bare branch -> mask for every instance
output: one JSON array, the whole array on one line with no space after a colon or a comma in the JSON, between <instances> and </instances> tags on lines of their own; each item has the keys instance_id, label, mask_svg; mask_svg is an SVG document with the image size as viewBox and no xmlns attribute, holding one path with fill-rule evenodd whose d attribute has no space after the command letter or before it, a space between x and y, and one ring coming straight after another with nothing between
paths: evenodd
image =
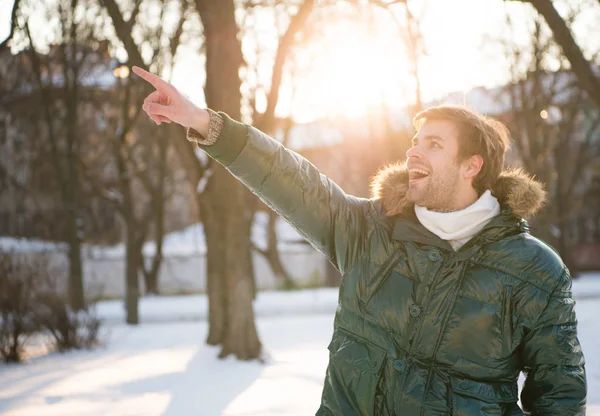
<instances>
[{"instance_id":1,"label":"bare branch","mask_svg":"<svg viewBox=\"0 0 600 416\"><path fill-rule=\"evenodd\" d=\"M284 67L286 59L294 42L295 37L302 29L306 23L314 7L314 0L305 0L291 20L288 28L279 43L273 67L271 85L267 100L267 108L257 124L261 130L269 131L273 129L275 118L275 109L277 105Z\"/></svg>"},{"instance_id":2,"label":"bare branch","mask_svg":"<svg viewBox=\"0 0 600 416\"><path fill-rule=\"evenodd\" d=\"M158 55L162 47L161 43L161 39L164 31L165 20L166 22L165 15L166 9L164 1L160 11L159 21L162 23L155 32L154 34L156 41L154 45L151 61L155 61L155 59ZM158 65L158 68L155 69L158 73L162 72L162 65Z\"/></svg>"},{"instance_id":3,"label":"bare branch","mask_svg":"<svg viewBox=\"0 0 600 416\"><path fill-rule=\"evenodd\" d=\"M566 23L555 8L550 0L520 0L521 2L531 4L545 20L552 32L556 41L561 47L564 54L569 61L573 71L577 77L582 88L587 91L591 99L600 107L600 78L594 74L591 63L586 60L581 49L574 40L573 36Z\"/></svg>"},{"instance_id":4,"label":"bare branch","mask_svg":"<svg viewBox=\"0 0 600 416\"><path fill-rule=\"evenodd\" d=\"M129 19L126 23L129 29L130 33L135 23L140 10L140 5L141 7L142 0L135 0L134 8L131 14Z\"/></svg>"},{"instance_id":5,"label":"bare branch","mask_svg":"<svg viewBox=\"0 0 600 416\"><path fill-rule=\"evenodd\" d=\"M147 208L143 214L142 218L136 221L136 219L133 215L132 219L135 225L135 229L139 231L138 244L143 244L146 238L147 233L149 228L149 225L155 214L153 207L154 204L150 203Z\"/></svg>"},{"instance_id":6,"label":"bare branch","mask_svg":"<svg viewBox=\"0 0 600 416\"><path fill-rule=\"evenodd\" d=\"M65 184L63 169L61 169L59 161L59 154L57 140L54 129L53 118L51 111L51 105L52 101L49 96L47 89L43 84L41 70L41 62L37 52L33 43L29 27L29 23L28 20L25 24L25 29L30 45L30 56L32 65L42 100L43 106L44 116L47 126L51 147L53 163L60 183ZM63 195L64 197L64 187L62 187ZM51 74L49 74L49 78L52 79Z\"/></svg>"},{"instance_id":7,"label":"bare branch","mask_svg":"<svg viewBox=\"0 0 600 416\"><path fill-rule=\"evenodd\" d=\"M398 4L402 4L407 5L407 0L394 0L387 2L386 2L382 0L369 0L369 4L370 3L376 6L387 9L391 6Z\"/></svg>"},{"instance_id":8,"label":"bare branch","mask_svg":"<svg viewBox=\"0 0 600 416\"><path fill-rule=\"evenodd\" d=\"M189 2L185 0L182 0L182 6L181 4L182 9L180 19L172 38L170 42L170 50L171 58L173 61L175 56L181 40L181 37L183 33L183 29L186 18L187 11L189 4Z\"/></svg>"},{"instance_id":9,"label":"bare branch","mask_svg":"<svg viewBox=\"0 0 600 416\"><path fill-rule=\"evenodd\" d=\"M147 68L142 58L141 54L134 41L132 35L132 31L129 22L125 22L122 14L115 0L101 0L101 2L105 7L112 20L116 33L123 44L128 55L129 60L129 64L139 66L143 68Z\"/></svg>"},{"instance_id":10,"label":"bare branch","mask_svg":"<svg viewBox=\"0 0 600 416\"><path fill-rule=\"evenodd\" d=\"M264 257L268 257L268 251L266 250L261 249L253 242L251 242L251 248Z\"/></svg>"},{"instance_id":11,"label":"bare branch","mask_svg":"<svg viewBox=\"0 0 600 416\"><path fill-rule=\"evenodd\" d=\"M10 31L6 39L0 43L0 52L1 54L3 50L8 47L8 45L9 41L13 38L15 30L15 26L17 25L17 14L19 9L20 1L22 0L14 0L11 16Z\"/></svg>"},{"instance_id":12,"label":"bare branch","mask_svg":"<svg viewBox=\"0 0 600 416\"><path fill-rule=\"evenodd\" d=\"M149 270L146 270L143 259L144 258L143 251L143 246L144 245L140 246L140 251L139 256L142 261L140 261L138 265L139 269L142 273L146 282L149 278L151 273ZM146 290L148 289L147 287Z\"/></svg>"},{"instance_id":13,"label":"bare branch","mask_svg":"<svg viewBox=\"0 0 600 416\"><path fill-rule=\"evenodd\" d=\"M573 175L573 179L570 183L575 183L578 181L584 167L588 167L588 163L585 163L585 158L591 159L595 157L593 153L590 157L590 152L593 140L597 137L595 133L600 125L600 114L595 117L595 118L589 127L588 131L587 131L583 142L580 146L579 151L577 155L577 162L575 165L575 171ZM600 145L595 146L600 150Z\"/></svg>"}]
</instances>

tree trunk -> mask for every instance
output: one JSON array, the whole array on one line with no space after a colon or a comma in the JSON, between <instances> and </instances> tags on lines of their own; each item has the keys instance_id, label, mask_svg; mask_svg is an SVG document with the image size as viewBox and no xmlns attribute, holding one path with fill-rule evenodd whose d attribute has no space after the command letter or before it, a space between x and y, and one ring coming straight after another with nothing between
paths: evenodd
<instances>
[{"instance_id":1,"label":"tree trunk","mask_svg":"<svg viewBox=\"0 0 600 416\"><path fill-rule=\"evenodd\" d=\"M73 309L78 310L85 308L85 302L83 290L83 272L81 255L80 214L80 179L77 165L79 146L79 137L77 129L79 99L78 95L77 62L73 59L68 59L66 53L63 54L64 95L67 99L65 103L67 113L61 124L66 127L66 133L63 137L55 132L54 122L55 116L52 109L55 105L55 97L52 97L42 81L42 64L32 41L28 23L24 26L29 40L31 61L42 100L43 115L51 150L52 163L61 193L61 202L68 217L66 221L66 232L61 236L69 247L69 266L68 289L69 303ZM66 154L60 153L61 146L60 137L66 138ZM77 26L72 26L71 47L76 39L74 32ZM61 46L65 48L70 45L65 41Z\"/></svg>"},{"instance_id":2,"label":"tree trunk","mask_svg":"<svg viewBox=\"0 0 600 416\"><path fill-rule=\"evenodd\" d=\"M153 294L158 295L158 281L160 269L163 258L162 254L164 234L164 228L165 192L165 182L167 173L166 164L166 160L168 152L166 136L163 141L161 136L158 141L158 174L156 187L152 193L152 204L154 208L155 240L156 251L152 259L152 263L149 270L145 269L144 256L142 251L143 243L140 247L140 269L142 270L145 282L146 294Z\"/></svg>"},{"instance_id":3,"label":"tree trunk","mask_svg":"<svg viewBox=\"0 0 600 416\"><path fill-rule=\"evenodd\" d=\"M207 198L202 198L198 195L198 205L200 212L200 217L203 224L206 243L206 261L207 291L209 306L209 331L206 342L210 345L219 345L224 339L228 321L227 316L227 300L224 277L226 268L225 257L225 241L222 235L221 224L224 219L220 217L223 213L211 205L209 198L215 197L215 192L211 192L211 184L209 184L206 190ZM211 183L215 181L218 177L224 176L228 172L217 173L221 170L225 170L220 166L214 167L217 178L212 178Z\"/></svg>"},{"instance_id":4,"label":"tree trunk","mask_svg":"<svg viewBox=\"0 0 600 416\"><path fill-rule=\"evenodd\" d=\"M151 294L158 295L158 282L157 275L153 275L149 273L144 275L144 280L146 292L145 293L146 295Z\"/></svg>"},{"instance_id":5,"label":"tree trunk","mask_svg":"<svg viewBox=\"0 0 600 416\"><path fill-rule=\"evenodd\" d=\"M126 323L136 325L139 323L138 303L139 297L139 291L138 268L140 264L141 247L137 244L137 222L135 218L131 179L127 164L126 150L127 146L125 128L115 144L115 155L119 177L119 187L123 198L120 210L123 219L125 230L126 264L125 276L126 290L125 298L126 312ZM125 90L125 98L122 111L123 123L127 123L127 110L129 107L129 87L127 86Z\"/></svg>"},{"instance_id":6,"label":"tree trunk","mask_svg":"<svg viewBox=\"0 0 600 416\"><path fill-rule=\"evenodd\" d=\"M271 268L280 287L286 289L292 289L296 288L296 284L294 281L284 268L279 255L277 251L269 251L266 258Z\"/></svg>"},{"instance_id":7,"label":"tree trunk","mask_svg":"<svg viewBox=\"0 0 600 416\"><path fill-rule=\"evenodd\" d=\"M248 217L243 213L246 189L222 167L216 167L199 205L203 211L207 248L207 284L209 299L209 344L222 344L221 358L233 353L240 359L254 359L260 356L261 346L254 322L253 302L253 272L249 254L250 242L247 223ZM205 0L196 0L196 6L203 23L206 49L206 70L207 76L205 90L206 101L209 107L224 111L238 121L241 117L241 100L239 68L244 64L235 16L235 9L233 0L216 2Z\"/></svg>"},{"instance_id":8,"label":"tree trunk","mask_svg":"<svg viewBox=\"0 0 600 416\"><path fill-rule=\"evenodd\" d=\"M245 207L237 192L246 192L237 181L230 182L229 195L218 196L216 188L209 186L213 182L224 183L223 177L231 178L223 168L215 167L209 185L203 194L197 196L199 216L203 221L207 246L207 288L209 295L209 316L210 326L208 342L216 345L226 338L235 339L224 335L230 330L229 318L243 316L244 321L250 319L253 324L246 326L245 339L255 347L247 349L259 355L260 346L253 322L252 304L245 299L238 303L234 296L237 292L229 290L230 286L225 280L230 277L239 275L229 271L230 264L225 262L231 257L235 257L234 261L242 264L250 281L254 282L251 257L249 232L237 231L241 243L224 240L230 217L226 217L222 222L216 222L224 213L217 210L216 206L238 207L237 220L247 224L249 216L238 212ZM235 15L234 0L194 0L195 5L204 26L207 77L205 91L206 100L209 107L224 111L234 118L240 120L241 100L239 70L243 64L243 60ZM129 63L145 67L141 54L131 35L131 26L124 19L115 0L101 0L113 22L117 33L129 55ZM190 151L191 147L184 137L174 139L176 148L185 164L191 178L200 179L203 169ZM314 0L304 0L280 44L287 45L292 43L295 33L304 23L314 4ZM280 77L274 75L268 105L274 112ZM275 58L274 73L282 68L284 60ZM228 314L233 308L241 308L239 313ZM236 256L229 256L230 250L239 251ZM247 355L240 349L239 357ZM228 301L235 302L235 306L229 306ZM227 247L227 254L222 248ZM242 287L248 283L244 280Z\"/></svg>"},{"instance_id":9,"label":"tree trunk","mask_svg":"<svg viewBox=\"0 0 600 416\"><path fill-rule=\"evenodd\" d=\"M244 192L244 214L246 218L245 225L246 223L246 228L243 232L247 235L248 241L248 249L246 252L247 256L246 261L250 270L252 270L251 276L252 282L252 286L253 300L256 299L258 289L256 281L256 276L254 272L254 253L252 241L252 229L254 224L255 216L257 210L256 208L260 201L257 196L249 192Z\"/></svg>"},{"instance_id":10,"label":"tree trunk","mask_svg":"<svg viewBox=\"0 0 600 416\"><path fill-rule=\"evenodd\" d=\"M126 166L126 162L124 154L125 150L125 135L122 135L119 151L122 152L118 155L117 163L119 174L120 188L123 196L122 213L125 229L126 265L125 275L126 289L125 301L126 307L126 323L135 325L139 324L139 314L138 310L139 292L139 287L138 268L140 264L143 239L138 238L138 227L134 212L133 198L132 193L130 176Z\"/></svg>"},{"instance_id":11,"label":"tree trunk","mask_svg":"<svg viewBox=\"0 0 600 416\"><path fill-rule=\"evenodd\" d=\"M266 258L280 286L286 289L291 289L297 286L291 277L284 268L277 245L277 241L276 224L278 216L275 212L271 211L270 210L267 228L267 233L268 245L266 254Z\"/></svg>"},{"instance_id":12,"label":"tree trunk","mask_svg":"<svg viewBox=\"0 0 600 416\"><path fill-rule=\"evenodd\" d=\"M227 206L227 220L223 225L224 239L227 243L225 250L225 262L228 266L225 275L227 302L227 309L228 323L222 344L223 348L219 356L224 358L230 354L235 354L237 358L244 360L259 358L261 351L261 344L259 340L254 321L253 302L255 293L254 288L252 264L249 260L250 256L250 238L247 224L248 218L244 215L240 215L239 212L246 190L238 186L233 196L238 202L234 205Z\"/></svg>"},{"instance_id":13,"label":"tree trunk","mask_svg":"<svg viewBox=\"0 0 600 416\"><path fill-rule=\"evenodd\" d=\"M125 301L126 305L126 320L127 324L135 325L139 324L139 313L138 309L139 289L138 271L139 257L139 251L135 243L135 230L130 223L127 225L126 238L126 297Z\"/></svg>"},{"instance_id":14,"label":"tree trunk","mask_svg":"<svg viewBox=\"0 0 600 416\"><path fill-rule=\"evenodd\" d=\"M560 144L556 146L554 156L557 170L563 174L557 174L555 181L555 196L557 215L557 220L559 231L559 235L557 239L557 249L564 263L569 268L572 278L577 275L576 265L571 260L570 250L569 231L568 229L570 216L569 213L573 197L573 194L567 186L567 181L565 181L565 176L571 162L570 158L564 156L569 154L566 148L568 144L565 140L561 140Z\"/></svg>"},{"instance_id":15,"label":"tree trunk","mask_svg":"<svg viewBox=\"0 0 600 416\"><path fill-rule=\"evenodd\" d=\"M77 164L80 157L80 139L78 135L78 125L79 87L78 83L79 65L75 53L77 37L75 23L71 23L71 43L63 48L71 47L70 57L65 56L64 65L65 86L68 99L66 103L67 111L67 153L66 161L68 174L65 195L68 217L68 235L70 270L69 277L69 299L71 307L75 310L80 310L85 308L83 284L83 274L81 254L81 242L83 238L82 232L83 226L81 217L81 191L80 176ZM71 13L75 15L75 2ZM68 69L69 65L71 67L70 78Z\"/></svg>"},{"instance_id":16,"label":"tree trunk","mask_svg":"<svg viewBox=\"0 0 600 416\"><path fill-rule=\"evenodd\" d=\"M68 290L69 304L73 310L81 310L86 308L85 303L83 285L83 274L81 254L81 237L76 215L70 214L68 220L67 240L69 248L69 269Z\"/></svg>"}]
</instances>

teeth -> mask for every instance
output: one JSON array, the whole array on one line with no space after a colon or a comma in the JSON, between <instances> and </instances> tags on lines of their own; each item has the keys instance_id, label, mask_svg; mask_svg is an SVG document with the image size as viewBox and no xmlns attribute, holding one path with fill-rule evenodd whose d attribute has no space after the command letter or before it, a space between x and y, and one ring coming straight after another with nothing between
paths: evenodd
<instances>
[{"instance_id":1,"label":"teeth","mask_svg":"<svg viewBox=\"0 0 600 416\"><path fill-rule=\"evenodd\" d=\"M408 171L411 173L419 173L425 175L429 175L429 172L426 171L421 169L415 168L413 168Z\"/></svg>"}]
</instances>

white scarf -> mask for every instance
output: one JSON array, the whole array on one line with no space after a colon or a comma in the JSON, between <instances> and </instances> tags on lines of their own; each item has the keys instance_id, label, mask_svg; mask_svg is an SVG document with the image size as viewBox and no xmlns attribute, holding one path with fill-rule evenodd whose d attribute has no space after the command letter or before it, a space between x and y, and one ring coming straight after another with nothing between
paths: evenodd
<instances>
[{"instance_id":1,"label":"white scarf","mask_svg":"<svg viewBox=\"0 0 600 416\"><path fill-rule=\"evenodd\" d=\"M483 229L486 224L494 217L500 213L500 206L497 199L493 196L489 190L486 190L477 201L463 210L446 213L431 211L426 208L415 205L415 212L418 219L424 227L442 239L447 240L454 250L457 251L476 234Z\"/></svg>"}]
</instances>

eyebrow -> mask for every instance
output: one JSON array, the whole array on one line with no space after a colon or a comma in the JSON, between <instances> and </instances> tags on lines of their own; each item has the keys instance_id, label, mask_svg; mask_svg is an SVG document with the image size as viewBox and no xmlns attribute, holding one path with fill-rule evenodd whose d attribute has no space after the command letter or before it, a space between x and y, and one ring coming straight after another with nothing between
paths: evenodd
<instances>
[{"instance_id":1,"label":"eyebrow","mask_svg":"<svg viewBox=\"0 0 600 416\"><path fill-rule=\"evenodd\" d=\"M427 135L423 137L423 139L431 141L432 140L437 140L443 142L444 140L441 136L431 135ZM419 139L417 135L416 135L412 138L411 143L414 143L412 144L418 143Z\"/></svg>"}]
</instances>

